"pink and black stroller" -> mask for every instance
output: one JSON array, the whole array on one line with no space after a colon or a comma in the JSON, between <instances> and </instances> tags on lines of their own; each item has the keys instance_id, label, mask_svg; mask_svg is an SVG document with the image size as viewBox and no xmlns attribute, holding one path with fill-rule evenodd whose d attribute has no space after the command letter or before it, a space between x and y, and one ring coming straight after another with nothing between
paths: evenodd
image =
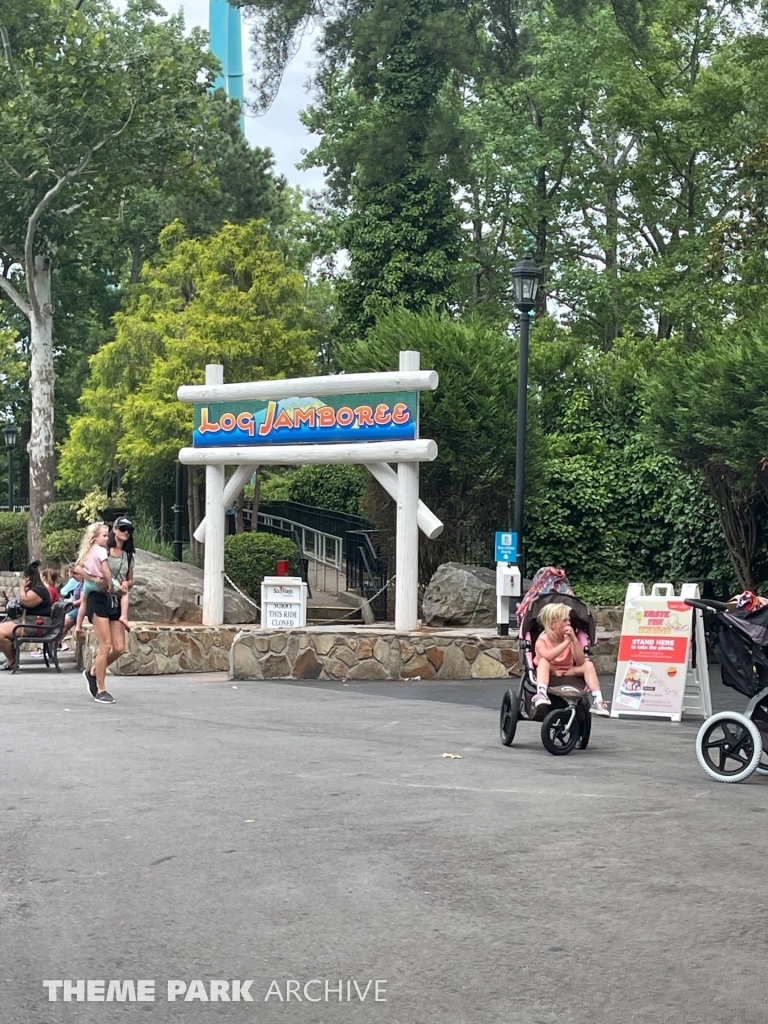
<instances>
[{"instance_id":1,"label":"pink and black stroller","mask_svg":"<svg viewBox=\"0 0 768 1024\"><path fill-rule=\"evenodd\" d=\"M546 567L537 572L530 589L518 608L519 646L522 673L519 688L507 690L503 698L500 713L500 734L502 745L512 745L519 720L541 721L541 740L546 750L555 756L568 754L574 749L587 749L591 730L590 695L583 678L576 676L553 677L547 690L552 704L533 708L532 700L536 692L536 672L533 660L536 641L543 630L537 618L547 604L556 602L567 605L571 610L570 622L588 657L595 640L595 621L586 604L574 595L566 576L562 570Z\"/></svg>"}]
</instances>

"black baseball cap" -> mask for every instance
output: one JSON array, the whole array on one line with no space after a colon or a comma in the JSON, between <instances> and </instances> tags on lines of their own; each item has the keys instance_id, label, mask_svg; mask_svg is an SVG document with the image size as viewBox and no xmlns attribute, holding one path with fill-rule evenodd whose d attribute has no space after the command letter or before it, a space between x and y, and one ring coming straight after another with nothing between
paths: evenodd
<instances>
[{"instance_id":1,"label":"black baseball cap","mask_svg":"<svg viewBox=\"0 0 768 1024\"><path fill-rule=\"evenodd\" d=\"M116 529L132 531L133 529L133 524L129 518L125 517L118 517L113 523L112 530Z\"/></svg>"}]
</instances>

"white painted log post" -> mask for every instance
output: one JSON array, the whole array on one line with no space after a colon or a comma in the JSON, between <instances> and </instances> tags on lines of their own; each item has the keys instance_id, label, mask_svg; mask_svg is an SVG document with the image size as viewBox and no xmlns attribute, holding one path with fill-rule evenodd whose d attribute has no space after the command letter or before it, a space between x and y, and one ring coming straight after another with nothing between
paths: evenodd
<instances>
[{"instance_id":1,"label":"white painted log post","mask_svg":"<svg viewBox=\"0 0 768 1024\"><path fill-rule=\"evenodd\" d=\"M395 627L397 631L408 631L417 629L418 613L418 542L419 462L399 462L397 470L398 484L396 536ZM420 371L420 352L400 351L399 368L401 372Z\"/></svg>"},{"instance_id":2,"label":"white painted log post","mask_svg":"<svg viewBox=\"0 0 768 1024\"><path fill-rule=\"evenodd\" d=\"M398 474L386 463L365 463L366 467L395 502L398 497ZM444 525L423 501L419 500L418 505L418 527L428 539L436 539L443 531Z\"/></svg>"},{"instance_id":3,"label":"white painted log post","mask_svg":"<svg viewBox=\"0 0 768 1024\"><path fill-rule=\"evenodd\" d=\"M221 464L207 464L206 469L206 489L205 510L206 531L204 555L204 576L202 622L205 626L217 626L224 623L224 560L225 508L223 500L225 479L225 466ZM206 364L206 385L210 386L223 384L223 366L219 364Z\"/></svg>"}]
</instances>

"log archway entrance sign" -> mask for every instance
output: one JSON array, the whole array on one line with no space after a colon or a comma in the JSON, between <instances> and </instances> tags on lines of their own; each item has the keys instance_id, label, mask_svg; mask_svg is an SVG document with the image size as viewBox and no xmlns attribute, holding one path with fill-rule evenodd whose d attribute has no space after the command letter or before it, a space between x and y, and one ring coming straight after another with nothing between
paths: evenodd
<instances>
[{"instance_id":1,"label":"log archway entrance sign","mask_svg":"<svg viewBox=\"0 0 768 1024\"><path fill-rule=\"evenodd\" d=\"M205 517L194 536L205 544L202 622L211 627L224 623L224 549L226 509L233 503L259 465L363 464L397 503L395 628L404 631L416 629L418 612L418 530L432 540L442 532L443 524L419 499L419 462L437 458L437 442L419 438L419 392L438 388L438 373L420 369L420 352L402 351L397 371L224 384L221 364L206 365L206 384L182 386L177 391L178 400L196 405L192 446L179 450L180 463L206 467ZM237 467L229 480L225 481L225 466ZM397 473L388 464L397 463Z\"/></svg>"}]
</instances>

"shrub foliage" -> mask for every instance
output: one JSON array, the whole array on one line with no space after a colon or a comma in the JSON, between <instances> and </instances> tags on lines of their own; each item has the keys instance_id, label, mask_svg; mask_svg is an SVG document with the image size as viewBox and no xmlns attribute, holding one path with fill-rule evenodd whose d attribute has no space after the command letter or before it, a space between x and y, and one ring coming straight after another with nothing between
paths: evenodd
<instances>
[{"instance_id":1,"label":"shrub foliage","mask_svg":"<svg viewBox=\"0 0 768 1024\"><path fill-rule=\"evenodd\" d=\"M260 587L264 577L276 574L276 561L289 560L291 574L296 575L300 574L299 551L297 546L291 539L265 533L248 532L230 536L225 539L225 572L238 587L257 601L260 596Z\"/></svg>"},{"instance_id":2,"label":"shrub foliage","mask_svg":"<svg viewBox=\"0 0 768 1024\"><path fill-rule=\"evenodd\" d=\"M0 569L19 571L28 563L27 533L29 513L11 512L0 512Z\"/></svg>"}]
</instances>

